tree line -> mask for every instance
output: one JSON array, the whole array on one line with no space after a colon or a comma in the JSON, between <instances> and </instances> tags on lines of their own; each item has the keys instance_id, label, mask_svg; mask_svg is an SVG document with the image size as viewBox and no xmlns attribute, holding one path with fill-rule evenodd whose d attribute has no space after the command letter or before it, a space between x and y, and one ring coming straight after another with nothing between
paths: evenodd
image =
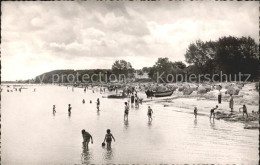
<instances>
[{"instance_id":1,"label":"tree line","mask_svg":"<svg viewBox=\"0 0 260 165\"><path fill-rule=\"evenodd\" d=\"M44 83L51 83L53 80L53 74L63 75L67 75L71 74L76 76L78 72L80 80L85 73L91 75L96 74L100 74L104 75L108 77L112 74L118 75L123 74L126 78L130 79L134 77L134 72L138 71L141 76L144 72L148 73L150 79L154 81L158 80L158 74L165 73L161 76L161 80L166 80L168 74L175 75L187 75L196 74L194 75L203 74L209 74L210 77L214 74L219 74L219 73L231 75L231 80L234 79L234 76L240 73L245 74L250 74L250 80L259 80L259 45L250 37L239 37L229 36L227 37L222 37L215 41L204 41L198 40L190 44L187 49L184 55L187 65L181 61L171 62L167 57L163 58L158 58L155 64L151 67L144 67L140 70L136 70L132 67L131 63L124 60L116 60L112 65L111 69L100 69L78 70L58 70L42 74L36 77L33 82L37 83L41 82L40 81L39 77L44 77L40 80ZM102 77L101 79L105 81L105 77ZM178 78L173 81L179 81ZM61 82L68 82L67 80ZM220 77L216 78L220 80Z\"/></svg>"},{"instance_id":2,"label":"tree line","mask_svg":"<svg viewBox=\"0 0 260 165\"><path fill-rule=\"evenodd\" d=\"M231 36L227 37L222 37L215 41L208 41L204 42L200 40L198 40L190 44L187 49L185 55L185 60L190 66L186 66L183 62L172 62L167 58L159 58L153 66L148 68L144 66L143 70L149 71L149 75L154 81L159 73L165 73L162 77L163 80L166 79L168 74L177 75L177 74L181 75L185 74L187 75L196 74L194 75L204 74L204 75L208 74L210 79L215 74L230 75L229 81L235 80L239 74L250 74L249 80L259 80L259 45L250 37L243 37L239 38ZM228 78L220 79L222 78L217 76L215 80L225 80ZM243 76L241 80L245 80L247 78ZM178 79L174 80L178 82Z\"/></svg>"}]
</instances>

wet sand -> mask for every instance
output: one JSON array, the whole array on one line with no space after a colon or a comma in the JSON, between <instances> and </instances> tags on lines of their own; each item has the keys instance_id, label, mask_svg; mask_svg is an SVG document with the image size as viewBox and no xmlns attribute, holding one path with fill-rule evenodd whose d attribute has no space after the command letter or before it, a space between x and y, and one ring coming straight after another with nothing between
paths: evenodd
<instances>
[{"instance_id":1,"label":"wet sand","mask_svg":"<svg viewBox=\"0 0 260 165\"><path fill-rule=\"evenodd\" d=\"M98 93L93 93L89 89L85 94L82 88L75 88L73 93L71 88L52 86L37 86L36 93L29 89L18 92L7 93L5 89L2 94L2 164L88 164L92 163L99 164L116 163L114 164L133 163L148 163L152 164L165 163L177 163L181 164L185 163L192 164L190 163L239 164L256 164L258 161L258 130L247 130L243 128L245 124L239 122L233 123L222 120L209 120L208 116L209 112L208 108L216 104L216 101L198 100L193 98L189 99L176 99L171 102L166 102L154 101L145 102L138 108L133 107L130 109L128 122L124 122L123 118L124 112L124 102L127 99L110 99L104 98ZM112 150L100 147L108 128L110 128L117 142L112 142ZM84 129L92 134L94 143L89 145L89 150L82 149L82 139L81 130ZM148 123L147 113L147 105L151 106L154 112L154 120ZM97 98L100 98L101 104L101 111L97 114L95 102ZM194 118L193 111L194 105L198 105L198 117L196 121ZM68 104L72 104L72 113L70 117L68 116L67 109ZM57 113L53 117L52 110L53 103L55 104ZM83 97L87 103L82 104ZM90 98L93 103L89 104ZM224 103L222 108L225 108Z\"/></svg>"}]
</instances>

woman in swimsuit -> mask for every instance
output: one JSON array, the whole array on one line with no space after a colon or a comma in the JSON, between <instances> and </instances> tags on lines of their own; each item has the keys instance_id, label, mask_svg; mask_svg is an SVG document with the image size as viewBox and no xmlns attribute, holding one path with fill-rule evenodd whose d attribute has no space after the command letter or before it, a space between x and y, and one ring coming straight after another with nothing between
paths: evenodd
<instances>
[{"instance_id":1,"label":"woman in swimsuit","mask_svg":"<svg viewBox=\"0 0 260 165\"><path fill-rule=\"evenodd\" d=\"M107 148L111 148L111 147L112 137L115 143L115 138L113 136L110 132L110 129L107 129L107 134L105 136L104 143L106 140L107 144Z\"/></svg>"}]
</instances>

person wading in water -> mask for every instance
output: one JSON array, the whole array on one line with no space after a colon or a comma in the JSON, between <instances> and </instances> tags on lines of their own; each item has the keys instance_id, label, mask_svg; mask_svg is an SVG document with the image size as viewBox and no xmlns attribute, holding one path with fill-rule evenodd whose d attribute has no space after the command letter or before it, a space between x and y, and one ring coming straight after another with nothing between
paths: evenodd
<instances>
[{"instance_id":1,"label":"person wading in water","mask_svg":"<svg viewBox=\"0 0 260 165\"><path fill-rule=\"evenodd\" d=\"M113 139L115 143L115 139L111 133L110 129L107 129L107 134L105 136L104 143L106 140L107 144L107 148L111 148L111 144L112 140Z\"/></svg>"},{"instance_id":2,"label":"person wading in water","mask_svg":"<svg viewBox=\"0 0 260 165\"><path fill-rule=\"evenodd\" d=\"M89 144L91 138L91 142L93 145L93 139L91 135L83 129L82 132L83 140L82 144L83 142L83 147L84 147L88 148L88 144Z\"/></svg>"}]
</instances>

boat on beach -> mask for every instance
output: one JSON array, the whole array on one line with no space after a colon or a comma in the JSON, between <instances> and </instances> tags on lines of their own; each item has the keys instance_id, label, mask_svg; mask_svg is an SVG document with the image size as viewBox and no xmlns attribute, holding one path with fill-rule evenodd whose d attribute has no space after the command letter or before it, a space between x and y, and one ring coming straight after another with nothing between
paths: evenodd
<instances>
[{"instance_id":1,"label":"boat on beach","mask_svg":"<svg viewBox=\"0 0 260 165\"><path fill-rule=\"evenodd\" d=\"M156 97L164 97L171 96L173 94L173 90L169 91L159 92L153 92L153 96Z\"/></svg>"},{"instance_id":2,"label":"boat on beach","mask_svg":"<svg viewBox=\"0 0 260 165\"><path fill-rule=\"evenodd\" d=\"M127 98L127 96L119 95L108 95L106 98L121 99Z\"/></svg>"},{"instance_id":3,"label":"boat on beach","mask_svg":"<svg viewBox=\"0 0 260 165\"><path fill-rule=\"evenodd\" d=\"M148 91L150 92L147 91L145 92L148 97L151 97L151 95L155 97L164 97L171 96L172 95L174 90L170 90L166 91L159 92L151 91L153 92Z\"/></svg>"}]
</instances>

